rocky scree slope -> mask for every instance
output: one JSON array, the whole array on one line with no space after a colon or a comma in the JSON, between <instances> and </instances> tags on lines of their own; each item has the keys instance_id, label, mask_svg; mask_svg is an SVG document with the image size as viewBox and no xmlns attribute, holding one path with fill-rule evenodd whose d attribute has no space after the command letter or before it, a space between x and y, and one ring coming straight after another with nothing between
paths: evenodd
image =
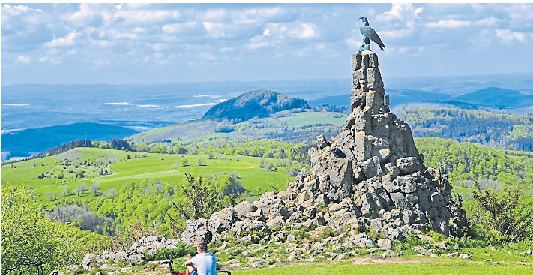
<instances>
[{"instance_id":1,"label":"rocky scree slope","mask_svg":"<svg viewBox=\"0 0 533 275\"><path fill-rule=\"evenodd\" d=\"M322 135L317 137L318 146L309 149L313 169L309 171L303 169L286 190L278 193L268 192L252 203L246 201L213 214L210 218L187 222L187 228L182 234L182 240L190 244L201 240L211 242L235 242L250 243L280 242L292 243L296 241L294 234L287 234L287 229L294 230L306 228L312 236L328 227L334 230L346 246L374 246L374 241L379 238L378 245L389 244L391 240L402 239L408 235L431 229L446 236L462 236L467 229L466 215L461 205L461 198L453 198L447 177L438 171L423 164L423 155L419 154L412 137L411 128L390 112L379 68L377 55L370 51L356 52L352 57L353 88L351 92L351 113L347 118L342 132L328 141ZM335 148L341 150L334 156L331 150ZM373 240L364 232L372 232Z\"/></svg>"}]
</instances>

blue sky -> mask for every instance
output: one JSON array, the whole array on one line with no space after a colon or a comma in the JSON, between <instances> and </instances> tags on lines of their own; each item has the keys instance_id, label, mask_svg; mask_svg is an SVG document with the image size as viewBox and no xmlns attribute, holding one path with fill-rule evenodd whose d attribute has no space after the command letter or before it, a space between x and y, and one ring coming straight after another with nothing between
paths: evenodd
<instances>
[{"instance_id":1,"label":"blue sky","mask_svg":"<svg viewBox=\"0 0 533 275\"><path fill-rule=\"evenodd\" d=\"M158 83L236 80L273 80L349 78L351 57L362 41L359 17L366 16L387 47L383 53L374 43L371 48L379 54L381 73L389 77L447 76L489 74L533 74L533 4L233 4L92 4L77 4L2 4L1 77L2 85L25 83L71 84L78 83Z\"/></svg>"}]
</instances>

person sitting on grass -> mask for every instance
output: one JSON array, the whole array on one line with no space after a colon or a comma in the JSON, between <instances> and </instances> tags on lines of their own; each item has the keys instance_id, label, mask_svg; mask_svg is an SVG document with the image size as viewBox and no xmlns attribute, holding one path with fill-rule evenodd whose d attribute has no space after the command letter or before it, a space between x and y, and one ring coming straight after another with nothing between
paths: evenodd
<instances>
[{"instance_id":1,"label":"person sitting on grass","mask_svg":"<svg viewBox=\"0 0 533 275\"><path fill-rule=\"evenodd\" d=\"M207 245L204 241L197 244L197 248L198 254L194 257L187 261L183 264L187 267L186 274L189 275L216 275L216 257L212 254L207 252Z\"/></svg>"}]
</instances>

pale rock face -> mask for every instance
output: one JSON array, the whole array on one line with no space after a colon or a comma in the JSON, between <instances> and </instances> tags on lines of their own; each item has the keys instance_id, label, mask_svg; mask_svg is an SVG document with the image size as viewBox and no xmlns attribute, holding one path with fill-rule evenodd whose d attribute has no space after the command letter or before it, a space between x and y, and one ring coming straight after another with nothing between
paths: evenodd
<instances>
[{"instance_id":1,"label":"pale rock face","mask_svg":"<svg viewBox=\"0 0 533 275\"><path fill-rule=\"evenodd\" d=\"M225 209L212 215L210 219L188 222L188 228L182 235L182 239L187 242L200 238L210 241L225 241L219 236L228 236L223 232L231 232L238 236L252 231L261 233L260 237L267 241L283 239L279 232L270 233L272 228L321 227L325 226L352 236L349 242L362 247L375 247L374 241L360 230L368 227L387 239L376 240L379 247L390 247L390 240L399 239L424 229L431 229L446 236L462 236L466 225L466 217L460 201L455 201L451 194L451 187L445 175L424 165L424 159L415 146L410 127L390 111L377 56L373 51L363 51L352 54L352 65L353 85L350 96L352 112L347 118L342 132L328 141L323 135L317 136L317 147L312 147L309 152L312 167L310 171L303 169L286 190L276 194L272 192L266 193L253 203L243 202L232 208ZM336 158L331 151L337 147L340 152ZM247 238L254 241L258 238Z\"/></svg>"}]
</instances>

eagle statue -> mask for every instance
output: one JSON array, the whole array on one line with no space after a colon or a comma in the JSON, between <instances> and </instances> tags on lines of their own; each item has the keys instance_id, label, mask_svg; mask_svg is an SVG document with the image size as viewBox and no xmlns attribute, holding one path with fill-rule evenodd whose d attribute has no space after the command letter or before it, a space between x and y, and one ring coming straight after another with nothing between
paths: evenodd
<instances>
[{"instance_id":1,"label":"eagle statue","mask_svg":"<svg viewBox=\"0 0 533 275\"><path fill-rule=\"evenodd\" d=\"M384 51L385 46L380 38L376 32L370 25L367 18L365 17L360 17L361 23L362 21L362 26L360 27L360 31L363 36L363 46L362 44L359 50L370 50L370 40L371 40L377 44L380 48L380 49Z\"/></svg>"}]
</instances>

